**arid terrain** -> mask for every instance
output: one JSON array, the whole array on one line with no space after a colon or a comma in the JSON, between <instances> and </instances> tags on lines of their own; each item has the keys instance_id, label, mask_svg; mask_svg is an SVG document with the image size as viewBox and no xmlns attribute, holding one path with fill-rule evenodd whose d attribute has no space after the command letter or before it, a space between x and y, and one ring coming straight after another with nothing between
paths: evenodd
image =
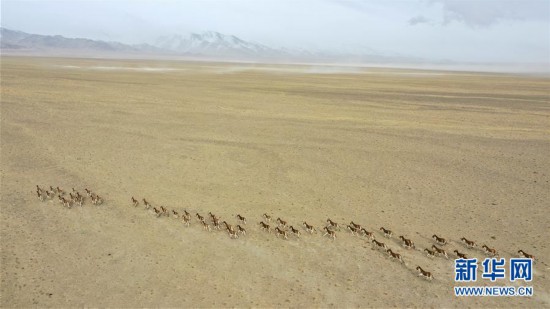
<instances>
[{"instance_id":1,"label":"arid terrain","mask_svg":"<svg viewBox=\"0 0 550 309\"><path fill-rule=\"evenodd\" d=\"M465 307L550 307L550 219L550 78L493 74L318 66L295 66L173 61L1 57L1 307ZM453 286L467 285L454 282L454 249L482 260L486 255L479 249L468 249L460 241L461 236L495 248L505 258L515 257L520 248L537 257L532 283L480 280L475 285L533 285L534 297L454 297ZM152 210L145 210L141 198L149 200L152 206L203 214L213 213L235 226L237 213L247 217L247 234L232 240L225 231L204 231L195 216L189 227L173 217L156 217ZM86 201L83 207L64 208L56 199L42 202L36 198L35 187L59 186L68 192L89 188L104 197L105 202L97 207ZM259 229L264 212L284 219L301 230L301 238L290 235L288 241ZM371 245L366 237L353 236L344 227L353 219L403 257L404 265ZM309 235L300 224L305 220L320 231L328 217L342 225L334 241L319 232ZM434 233L451 240L445 247L451 258L429 258L421 251L432 246ZM416 265L430 271L436 278L432 282L417 276ZM406 250L398 239L399 234L414 240L417 249ZM379 230L382 226L395 232L389 240ZM141 201L138 207L131 206L132 195Z\"/></svg>"}]
</instances>

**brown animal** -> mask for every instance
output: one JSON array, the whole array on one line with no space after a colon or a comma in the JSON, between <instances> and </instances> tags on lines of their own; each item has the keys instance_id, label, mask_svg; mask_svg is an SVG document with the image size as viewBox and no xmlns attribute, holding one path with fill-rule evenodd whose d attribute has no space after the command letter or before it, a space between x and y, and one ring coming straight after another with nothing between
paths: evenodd
<instances>
[{"instance_id":1,"label":"brown animal","mask_svg":"<svg viewBox=\"0 0 550 309\"><path fill-rule=\"evenodd\" d=\"M434 234L432 237L439 245L443 245L447 244L447 240L445 238L439 237L438 236Z\"/></svg>"},{"instance_id":2,"label":"brown animal","mask_svg":"<svg viewBox=\"0 0 550 309\"><path fill-rule=\"evenodd\" d=\"M301 235L300 231L292 226L289 226L289 230L295 235L298 237Z\"/></svg>"},{"instance_id":3,"label":"brown animal","mask_svg":"<svg viewBox=\"0 0 550 309\"><path fill-rule=\"evenodd\" d=\"M103 203L103 199L98 195L92 195L92 203L95 205L101 205Z\"/></svg>"},{"instance_id":4,"label":"brown animal","mask_svg":"<svg viewBox=\"0 0 550 309\"><path fill-rule=\"evenodd\" d=\"M163 207L165 206L160 206L160 210L162 211L163 215L168 216L169 216L169 214L167 208Z\"/></svg>"},{"instance_id":5,"label":"brown animal","mask_svg":"<svg viewBox=\"0 0 550 309\"><path fill-rule=\"evenodd\" d=\"M77 192L74 198L74 202L79 204L79 206L83 207L84 198Z\"/></svg>"},{"instance_id":6,"label":"brown animal","mask_svg":"<svg viewBox=\"0 0 550 309\"><path fill-rule=\"evenodd\" d=\"M339 224L333 221L329 218L328 218L326 222L328 223L329 227L336 228L334 229L339 229Z\"/></svg>"},{"instance_id":7,"label":"brown animal","mask_svg":"<svg viewBox=\"0 0 550 309\"><path fill-rule=\"evenodd\" d=\"M68 208L71 208L71 201L67 199L66 199L63 197L61 197L61 201L63 205L64 206Z\"/></svg>"},{"instance_id":8,"label":"brown animal","mask_svg":"<svg viewBox=\"0 0 550 309\"><path fill-rule=\"evenodd\" d=\"M404 262L401 255L397 253L392 251L391 249L387 249L386 251L390 257L391 258L393 258L401 262L401 263L405 263Z\"/></svg>"},{"instance_id":9,"label":"brown animal","mask_svg":"<svg viewBox=\"0 0 550 309\"><path fill-rule=\"evenodd\" d=\"M388 249L386 245L384 243L380 242L379 243L376 239L372 239L372 241L370 241L378 247L382 248L386 250Z\"/></svg>"},{"instance_id":10,"label":"brown animal","mask_svg":"<svg viewBox=\"0 0 550 309\"><path fill-rule=\"evenodd\" d=\"M233 227L225 221L221 222L224 224L225 224L227 230L232 231L233 231Z\"/></svg>"},{"instance_id":11,"label":"brown animal","mask_svg":"<svg viewBox=\"0 0 550 309\"><path fill-rule=\"evenodd\" d=\"M287 224L288 223L280 218L277 218L277 224L278 222L281 226L286 227Z\"/></svg>"},{"instance_id":12,"label":"brown animal","mask_svg":"<svg viewBox=\"0 0 550 309\"><path fill-rule=\"evenodd\" d=\"M472 248L476 246L476 243L473 241L467 239L463 237L462 236L461 241L462 241L467 245L465 246Z\"/></svg>"},{"instance_id":13,"label":"brown animal","mask_svg":"<svg viewBox=\"0 0 550 309\"><path fill-rule=\"evenodd\" d=\"M139 204L138 200L136 199L132 196L132 202L134 207L137 207Z\"/></svg>"},{"instance_id":14,"label":"brown animal","mask_svg":"<svg viewBox=\"0 0 550 309\"><path fill-rule=\"evenodd\" d=\"M40 192L42 191L37 191L37 198L41 201L43 202L45 199L44 195Z\"/></svg>"},{"instance_id":15,"label":"brown animal","mask_svg":"<svg viewBox=\"0 0 550 309\"><path fill-rule=\"evenodd\" d=\"M436 252L426 248L426 249L423 250L426 252L427 252L427 256L432 258L436 256Z\"/></svg>"},{"instance_id":16,"label":"brown animal","mask_svg":"<svg viewBox=\"0 0 550 309\"><path fill-rule=\"evenodd\" d=\"M347 229L350 230L350 231L352 235L358 234L359 231L356 227L351 225L347 225Z\"/></svg>"},{"instance_id":17,"label":"brown animal","mask_svg":"<svg viewBox=\"0 0 550 309\"><path fill-rule=\"evenodd\" d=\"M490 255L491 256L498 256L498 254L496 250L497 249L491 248L490 249L487 245L483 245L482 248L485 250L486 254Z\"/></svg>"},{"instance_id":18,"label":"brown animal","mask_svg":"<svg viewBox=\"0 0 550 309\"><path fill-rule=\"evenodd\" d=\"M447 252L443 249L442 248L438 248L436 245L432 245L432 249L434 249L438 254L442 255L446 258L449 259Z\"/></svg>"},{"instance_id":19,"label":"brown animal","mask_svg":"<svg viewBox=\"0 0 550 309\"><path fill-rule=\"evenodd\" d=\"M430 272L426 271L424 271L420 266L416 266L418 267L415 269L419 271L419 275L423 277L424 277L429 280L433 280L433 278L434 278Z\"/></svg>"},{"instance_id":20,"label":"brown animal","mask_svg":"<svg viewBox=\"0 0 550 309\"><path fill-rule=\"evenodd\" d=\"M92 194L91 190L90 190L86 188L85 189L86 193L89 198L90 196L91 198Z\"/></svg>"},{"instance_id":21,"label":"brown animal","mask_svg":"<svg viewBox=\"0 0 550 309\"><path fill-rule=\"evenodd\" d=\"M46 196L50 199L54 198L55 194L53 191L50 191L46 190Z\"/></svg>"},{"instance_id":22,"label":"brown animal","mask_svg":"<svg viewBox=\"0 0 550 309\"><path fill-rule=\"evenodd\" d=\"M162 213L163 212L155 207L153 207L153 209L157 217L159 217Z\"/></svg>"},{"instance_id":23,"label":"brown animal","mask_svg":"<svg viewBox=\"0 0 550 309\"><path fill-rule=\"evenodd\" d=\"M246 218L240 215L241 214L236 214L238 215L236 216L239 221L246 225Z\"/></svg>"},{"instance_id":24,"label":"brown animal","mask_svg":"<svg viewBox=\"0 0 550 309\"><path fill-rule=\"evenodd\" d=\"M387 229L386 229L383 227L380 228L380 229L383 233L385 237L391 238L393 234L391 230Z\"/></svg>"},{"instance_id":25,"label":"brown animal","mask_svg":"<svg viewBox=\"0 0 550 309\"><path fill-rule=\"evenodd\" d=\"M211 229L208 223L205 222L207 221L201 220L201 224L202 224L204 230L209 231L211 231Z\"/></svg>"},{"instance_id":26,"label":"brown animal","mask_svg":"<svg viewBox=\"0 0 550 309\"><path fill-rule=\"evenodd\" d=\"M333 241L336 237L335 231L331 230L327 227L324 227L324 230L327 232L322 236L327 236L327 235L333 239Z\"/></svg>"},{"instance_id":27,"label":"brown animal","mask_svg":"<svg viewBox=\"0 0 550 309\"><path fill-rule=\"evenodd\" d=\"M454 250L454 252L459 258L463 259L467 259L467 255L459 252L458 250Z\"/></svg>"},{"instance_id":28,"label":"brown animal","mask_svg":"<svg viewBox=\"0 0 550 309\"><path fill-rule=\"evenodd\" d=\"M182 221L185 225L189 226L190 224L190 216L183 215L182 217Z\"/></svg>"},{"instance_id":29,"label":"brown animal","mask_svg":"<svg viewBox=\"0 0 550 309\"><path fill-rule=\"evenodd\" d=\"M266 213L263 214L264 219L268 222L270 222L271 218L271 216Z\"/></svg>"},{"instance_id":30,"label":"brown animal","mask_svg":"<svg viewBox=\"0 0 550 309\"><path fill-rule=\"evenodd\" d=\"M281 229L278 227L276 227L275 230L276 232L276 236L279 237L279 235L284 237L284 239L288 239L287 234L287 232L286 231Z\"/></svg>"},{"instance_id":31,"label":"brown animal","mask_svg":"<svg viewBox=\"0 0 550 309\"><path fill-rule=\"evenodd\" d=\"M304 228L305 226L306 231L310 232L308 233L313 233L315 231L315 227L314 229L313 225L309 225L308 223L304 221L303 224Z\"/></svg>"},{"instance_id":32,"label":"brown animal","mask_svg":"<svg viewBox=\"0 0 550 309\"><path fill-rule=\"evenodd\" d=\"M173 210L172 211L173 217L177 219L179 218L179 213L177 211Z\"/></svg>"},{"instance_id":33,"label":"brown animal","mask_svg":"<svg viewBox=\"0 0 550 309\"><path fill-rule=\"evenodd\" d=\"M146 209L149 209L151 206L151 204L144 198L143 197L143 202L145 206Z\"/></svg>"},{"instance_id":34,"label":"brown animal","mask_svg":"<svg viewBox=\"0 0 550 309\"><path fill-rule=\"evenodd\" d=\"M243 235L246 235L246 230L242 227L239 225L237 225L237 232L239 232Z\"/></svg>"},{"instance_id":35,"label":"brown animal","mask_svg":"<svg viewBox=\"0 0 550 309\"><path fill-rule=\"evenodd\" d=\"M374 240L374 235L373 233L368 231L364 228L361 228L360 232L364 235L368 237L368 238L372 240L373 238Z\"/></svg>"},{"instance_id":36,"label":"brown animal","mask_svg":"<svg viewBox=\"0 0 550 309\"><path fill-rule=\"evenodd\" d=\"M410 248L414 249L415 247L414 242L413 244L412 240L408 239L403 236L399 236L399 237L403 242L403 246L407 248L408 249L412 249Z\"/></svg>"},{"instance_id":37,"label":"brown animal","mask_svg":"<svg viewBox=\"0 0 550 309\"><path fill-rule=\"evenodd\" d=\"M524 257L526 258L533 259L531 260L535 261L535 256L527 253L520 249L519 251L518 249L518 254L519 254Z\"/></svg>"},{"instance_id":38,"label":"brown animal","mask_svg":"<svg viewBox=\"0 0 550 309\"><path fill-rule=\"evenodd\" d=\"M360 224L357 224L352 221L350 223L351 227L352 226L357 230L361 230L361 228L362 228Z\"/></svg>"},{"instance_id":39,"label":"brown animal","mask_svg":"<svg viewBox=\"0 0 550 309\"><path fill-rule=\"evenodd\" d=\"M228 233L231 239L232 238L237 239L238 237L238 233L236 231L232 230L229 230L228 228Z\"/></svg>"},{"instance_id":40,"label":"brown animal","mask_svg":"<svg viewBox=\"0 0 550 309\"><path fill-rule=\"evenodd\" d=\"M204 217L197 213L196 212L196 216L199 221L204 221Z\"/></svg>"},{"instance_id":41,"label":"brown animal","mask_svg":"<svg viewBox=\"0 0 550 309\"><path fill-rule=\"evenodd\" d=\"M258 224L260 224L261 228L269 232L270 232L270 226L262 221Z\"/></svg>"},{"instance_id":42,"label":"brown animal","mask_svg":"<svg viewBox=\"0 0 550 309\"><path fill-rule=\"evenodd\" d=\"M218 218L215 218L211 221L213 221L213 224L216 229L220 230L221 228L220 222Z\"/></svg>"}]
</instances>

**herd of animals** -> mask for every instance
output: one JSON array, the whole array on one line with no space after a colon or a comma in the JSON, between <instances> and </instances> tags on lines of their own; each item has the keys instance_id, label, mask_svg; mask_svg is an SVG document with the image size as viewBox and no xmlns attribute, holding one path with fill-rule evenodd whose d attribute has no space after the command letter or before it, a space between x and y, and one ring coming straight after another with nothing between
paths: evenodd
<instances>
[{"instance_id":1,"label":"herd of animals","mask_svg":"<svg viewBox=\"0 0 550 309\"><path fill-rule=\"evenodd\" d=\"M73 188L68 197L65 191L58 186L56 187L50 186L49 189L45 188L44 189L37 185L36 186L36 192L37 196L40 201L45 201L46 199L53 200L56 196L61 205L70 208L74 205L78 205L82 207L84 203L85 197L78 191ZM97 194L86 188L85 187L86 196L90 199L92 204L99 205L103 203L103 198Z\"/></svg>"},{"instance_id":2,"label":"herd of animals","mask_svg":"<svg viewBox=\"0 0 550 309\"><path fill-rule=\"evenodd\" d=\"M59 187L42 188L36 184L36 195L40 201L53 200L57 197L60 204L66 208L70 208L77 205L83 207L85 201L88 197L93 205L101 205L104 201L102 197L87 188L84 189L85 195L74 189L67 195L65 191ZM237 213L236 218L239 223L235 227L209 211L209 220L197 212L195 216L204 230L208 231L225 229L230 238L236 239L247 234L245 227L248 219ZM301 234L300 230L279 217L271 224L272 216L265 213L262 220L258 223L261 229L269 233L274 230L276 238L289 239L289 235L299 238ZM382 250L391 258L404 263L402 256L390 248L383 242L376 239L374 234L352 220L345 228L353 235L363 236L370 240L374 247ZM143 197L142 202L146 210L152 210L157 217L169 216L182 221L184 225L189 227L192 221L192 216L186 209L181 214L175 210L170 211L164 206L155 207ZM450 242L446 239L435 234L431 237L435 243L431 247L423 250L429 258L442 257L449 259L449 254L443 247ZM328 218L325 225L322 229L323 236L336 240L336 232L341 230L340 224ZM398 237L406 249L418 250L412 240L402 235ZM416 269L419 275L429 280L435 279L433 274L417 265ZM497 250L484 244L481 248L488 256L498 257ZM303 220L302 225L304 230L310 234L316 233L318 229ZM469 248L479 247L476 242L462 237L461 241ZM394 235L391 230L381 227L380 231L386 238L390 238ZM518 249L518 255L535 260L534 256ZM456 257L460 259L468 259L467 254L454 250ZM138 207L141 202L137 199L131 196L131 205Z\"/></svg>"}]
</instances>

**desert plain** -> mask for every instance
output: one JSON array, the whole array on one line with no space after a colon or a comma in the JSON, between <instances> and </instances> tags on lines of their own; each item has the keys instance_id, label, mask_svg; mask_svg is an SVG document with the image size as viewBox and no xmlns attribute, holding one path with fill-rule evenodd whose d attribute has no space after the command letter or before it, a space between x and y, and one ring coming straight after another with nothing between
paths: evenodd
<instances>
[{"instance_id":1,"label":"desert plain","mask_svg":"<svg viewBox=\"0 0 550 309\"><path fill-rule=\"evenodd\" d=\"M280 65L152 60L81 59L1 56L1 272L0 307L309 307L550 307L550 245L550 79L544 76L301 65ZM467 286L454 282L454 249L480 259L487 257L482 250L464 247L461 236L495 248L503 258L516 257L519 248L536 256L532 285L533 297L454 297L453 286ZM142 198L179 212L213 213L235 226L237 213L247 217L247 234L233 240L223 231L204 231L194 216L189 228L173 217L157 217L143 207ZM67 209L54 200L38 201L35 187L61 186L65 191L90 189L106 199L101 206L86 204ZM301 230L301 236L284 240L259 228L264 212L283 219ZM372 246L366 237L353 236L344 227L351 221L359 223L403 257L403 265ZM319 232L309 235L301 225L304 220L321 230L328 217L342 225L334 241ZM421 251L432 246L434 233L448 239L449 259L428 257ZM414 240L417 250L402 248L398 235ZM505 280L495 283L480 278L475 285L523 285ZM432 282L417 276L416 265L433 273ZM395 233L391 239L384 238L378 228L387 227ZM141 201L137 208L131 204L132 195Z\"/></svg>"}]
</instances>

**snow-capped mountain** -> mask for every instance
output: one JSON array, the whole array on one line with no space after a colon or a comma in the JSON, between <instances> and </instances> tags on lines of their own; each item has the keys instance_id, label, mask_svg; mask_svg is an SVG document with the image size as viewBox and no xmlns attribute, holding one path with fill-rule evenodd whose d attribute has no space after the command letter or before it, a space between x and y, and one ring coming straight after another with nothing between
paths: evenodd
<instances>
[{"instance_id":1,"label":"snow-capped mountain","mask_svg":"<svg viewBox=\"0 0 550 309\"><path fill-rule=\"evenodd\" d=\"M159 48L179 53L183 53L191 55L234 57L238 56L267 57L280 56L286 54L285 51L274 49L261 44L245 41L233 35L227 35L212 31L208 31L200 33L192 33L186 36L178 35L159 37L153 45Z\"/></svg>"},{"instance_id":2,"label":"snow-capped mountain","mask_svg":"<svg viewBox=\"0 0 550 309\"><path fill-rule=\"evenodd\" d=\"M391 53L377 51L366 46L340 46L325 50L319 48L305 49L272 48L262 44L243 40L233 35L227 35L212 31L193 33L184 36L176 35L160 37L152 44L135 44L131 45L118 42L110 42L81 38L69 38L58 35L44 35L32 34L0 27L0 48L2 52L17 53L56 53L73 56L94 54L103 55L142 55L150 57L158 56L163 57L186 57L226 60L232 60L290 62L365 63L398 63L421 62L423 60Z\"/></svg>"}]
</instances>

